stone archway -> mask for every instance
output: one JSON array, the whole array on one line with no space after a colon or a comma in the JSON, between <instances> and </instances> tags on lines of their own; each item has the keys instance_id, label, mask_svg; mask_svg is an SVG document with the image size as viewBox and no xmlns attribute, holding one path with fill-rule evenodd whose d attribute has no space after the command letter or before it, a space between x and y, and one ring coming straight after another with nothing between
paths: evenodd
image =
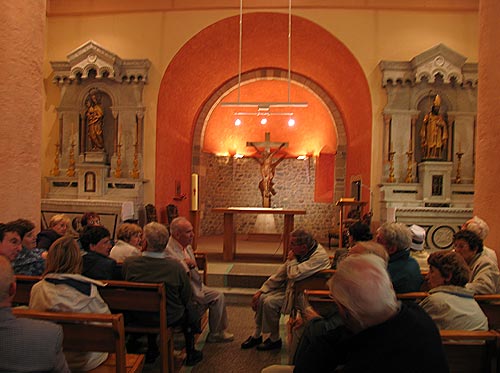
<instances>
[{"instance_id":1,"label":"stone archway","mask_svg":"<svg viewBox=\"0 0 500 373\"><path fill-rule=\"evenodd\" d=\"M161 208L172 201L178 180L184 190L189 190L192 166L199 151L200 128L197 124L207 103L225 83L233 80L237 72L238 37L231 38L227 35L237 35L239 16L224 19L202 30L185 44L175 56L165 72L159 91L156 142L156 205ZM323 101L330 100L337 109L332 111L333 115L338 115L337 123L344 123L346 149L337 149L343 153L356 154L356 159L351 162L346 158L345 181L352 175L362 175L365 184L370 182L372 105L367 79L357 60L343 44L325 29L304 18L292 16L294 40L292 44L293 71L297 79L304 77L320 86L324 93ZM288 64L286 43L288 28L287 14L269 13L248 13L243 16L247 32L243 32L243 45L247 47L242 69L243 73L260 70L270 66L275 70L286 71ZM187 215L190 203L180 202L179 207L180 214Z\"/></svg>"},{"instance_id":2,"label":"stone archway","mask_svg":"<svg viewBox=\"0 0 500 373\"><path fill-rule=\"evenodd\" d=\"M300 84L313 92L321 100L328 109L332 118L332 125L337 137L336 155L338 154L334 173L338 179L335 185L335 200L345 195L345 182L344 178L346 166L347 137L343 118L336 104L320 85L308 78L299 74L293 73L290 78L294 82L300 82ZM206 102L201 109L195 125L192 146L192 172L201 174L201 164L203 145L203 139L207 122L206 118L217 104L224 93L234 88L238 83L238 78L236 77L221 85ZM260 69L246 73L241 75L241 81L244 82L254 80L269 80L283 78L283 71L278 69L269 69Z\"/></svg>"}]
</instances>

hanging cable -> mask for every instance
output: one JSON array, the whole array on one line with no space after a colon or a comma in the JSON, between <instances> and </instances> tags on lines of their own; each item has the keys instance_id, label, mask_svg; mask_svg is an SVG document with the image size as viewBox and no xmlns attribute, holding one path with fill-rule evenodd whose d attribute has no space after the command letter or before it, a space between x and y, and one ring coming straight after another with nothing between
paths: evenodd
<instances>
[{"instance_id":1,"label":"hanging cable","mask_svg":"<svg viewBox=\"0 0 500 373\"><path fill-rule=\"evenodd\" d=\"M288 19L288 103L292 102L291 101L291 4L292 0L289 0Z\"/></svg>"},{"instance_id":2,"label":"hanging cable","mask_svg":"<svg viewBox=\"0 0 500 373\"><path fill-rule=\"evenodd\" d=\"M240 92L241 86L242 64L242 26L243 4L243 0L240 0L240 7L239 28L239 51L238 72L238 87L237 102L240 103Z\"/></svg>"}]
</instances>

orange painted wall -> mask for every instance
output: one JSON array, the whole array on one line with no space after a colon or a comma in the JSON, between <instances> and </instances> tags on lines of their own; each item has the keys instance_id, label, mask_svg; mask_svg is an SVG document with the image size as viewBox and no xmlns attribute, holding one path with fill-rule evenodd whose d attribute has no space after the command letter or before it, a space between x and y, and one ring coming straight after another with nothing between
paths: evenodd
<instances>
[{"instance_id":1,"label":"orange painted wall","mask_svg":"<svg viewBox=\"0 0 500 373\"><path fill-rule=\"evenodd\" d=\"M172 201L176 179L181 182L182 190L188 192L190 185L192 142L193 130L200 108L216 89L238 73L238 16L222 20L206 28L196 35L180 49L166 70L160 86L158 102L157 129L156 189L155 202L157 206L164 206ZM292 70L311 79L323 88L336 104L346 125L348 147L347 182L350 175L361 174L366 184L370 181L372 107L367 80L358 62L350 51L338 39L316 24L300 17L293 17ZM287 49L288 16L284 14L264 13L244 14L243 51L242 68L243 72L265 67L288 69ZM187 214L189 207L186 201L179 206L180 214Z\"/></svg>"},{"instance_id":2,"label":"orange painted wall","mask_svg":"<svg viewBox=\"0 0 500 373\"><path fill-rule=\"evenodd\" d=\"M334 172L335 168L335 155L322 153L316 158L316 171L315 202L331 203L333 199L334 195L333 190L334 186L335 174Z\"/></svg>"}]
</instances>

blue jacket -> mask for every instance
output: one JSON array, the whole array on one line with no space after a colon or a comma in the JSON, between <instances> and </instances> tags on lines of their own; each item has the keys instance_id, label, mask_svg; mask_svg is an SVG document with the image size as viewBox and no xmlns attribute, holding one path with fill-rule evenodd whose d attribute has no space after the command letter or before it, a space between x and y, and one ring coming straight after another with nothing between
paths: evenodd
<instances>
[{"instance_id":1,"label":"blue jacket","mask_svg":"<svg viewBox=\"0 0 500 373\"><path fill-rule=\"evenodd\" d=\"M388 271L393 284L394 289L396 293L403 293L420 291L423 280L419 266L416 260L410 256L409 250L402 250L404 251L399 251L390 256L388 266Z\"/></svg>"}]
</instances>

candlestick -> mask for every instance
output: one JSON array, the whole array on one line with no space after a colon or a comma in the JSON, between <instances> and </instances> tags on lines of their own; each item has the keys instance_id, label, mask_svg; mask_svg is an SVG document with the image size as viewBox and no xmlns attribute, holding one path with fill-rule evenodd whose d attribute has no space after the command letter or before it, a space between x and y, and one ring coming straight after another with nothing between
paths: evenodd
<instances>
[{"instance_id":1,"label":"candlestick","mask_svg":"<svg viewBox=\"0 0 500 373\"><path fill-rule=\"evenodd\" d=\"M389 176L386 182L393 183L397 180L395 180L394 171L394 158L395 152L391 151L389 153Z\"/></svg>"},{"instance_id":2,"label":"candlestick","mask_svg":"<svg viewBox=\"0 0 500 373\"><path fill-rule=\"evenodd\" d=\"M56 149L54 161L54 167L51 171L51 174L54 176L59 176L60 174L59 164L60 148L60 144L58 143L55 144L56 148Z\"/></svg>"},{"instance_id":3,"label":"candlestick","mask_svg":"<svg viewBox=\"0 0 500 373\"><path fill-rule=\"evenodd\" d=\"M121 144L118 144L117 147L117 151L116 168L114 174L115 177L117 178L121 178L122 174L121 163L122 165L121 154Z\"/></svg>"},{"instance_id":4,"label":"candlestick","mask_svg":"<svg viewBox=\"0 0 500 373\"><path fill-rule=\"evenodd\" d=\"M464 153L459 150L456 154L458 159L457 161L457 165L455 183L457 184L461 184L461 160ZM460 149L460 144L459 147Z\"/></svg>"},{"instance_id":5,"label":"candlestick","mask_svg":"<svg viewBox=\"0 0 500 373\"><path fill-rule=\"evenodd\" d=\"M74 177L75 175L75 166L74 151L75 143L72 139L70 147L71 146L69 154L69 164L68 168L66 172L66 175L70 177Z\"/></svg>"}]
</instances>

